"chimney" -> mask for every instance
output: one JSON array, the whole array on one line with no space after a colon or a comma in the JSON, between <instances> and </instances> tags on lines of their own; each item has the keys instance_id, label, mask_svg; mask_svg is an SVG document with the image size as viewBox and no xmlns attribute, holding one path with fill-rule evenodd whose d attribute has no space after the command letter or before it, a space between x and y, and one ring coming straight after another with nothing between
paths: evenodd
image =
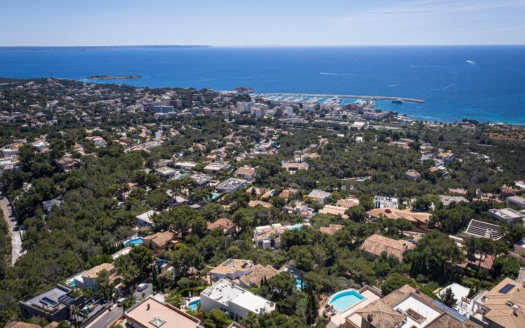
<instances>
[{"instance_id":1,"label":"chimney","mask_svg":"<svg viewBox=\"0 0 525 328\"><path fill-rule=\"evenodd\" d=\"M515 304L513 307L513 315L518 316L518 312L519 306Z\"/></svg>"},{"instance_id":2,"label":"chimney","mask_svg":"<svg viewBox=\"0 0 525 328\"><path fill-rule=\"evenodd\" d=\"M416 287L416 293L419 294L420 294L420 287Z\"/></svg>"},{"instance_id":3,"label":"chimney","mask_svg":"<svg viewBox=\"0 0 525 328\"><path fill-rule=\"evenodd\" d=\"M369 313L368 312L367 317L368 322L372 322L373 320L373 314Z\"/></svg>"},{"instance_id":4,"label":"chimney","mask_svg":"<svg viewBox=\"0 0 525 328\"><path fill-rule=\"evenodd\" d=\"M150 308L150 304L148 303L147 303L147 310L148 312Z\"/></svg>"}]
</instances>

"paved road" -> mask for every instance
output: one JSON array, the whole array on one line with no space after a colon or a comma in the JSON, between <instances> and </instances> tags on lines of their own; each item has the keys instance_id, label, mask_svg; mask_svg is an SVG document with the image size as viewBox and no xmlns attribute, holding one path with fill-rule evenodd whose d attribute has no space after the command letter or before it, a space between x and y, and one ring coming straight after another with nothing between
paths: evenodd
<instances>
[{"instance_id":1,"label":"paved road","mask_svg":"<svg viewBox=\"0 0 525 328\"><path fill-rule=\"evenodd\" d=\"M19 257L25 253L22 248L22 242L18 226L10 203L7 197L4 196L0 190L0 195L4 197L0 201L0 205L3 211L5 220L8 224L11 238L12 242L12 257L11 266L13 266Z\"/></svg>"},{"instance_id":2,"label":"paved road","mask_svg":"<svg viewBox=\"0 0 525 328\"><path fill-rule=\"evenodd\" d=\"M123 315L123 307L118 307L116 304L111 307L111 311L107 310L98 317L92 322L85 327L87 328L104 328L108 327L112 324L120 317Z\"/></svg>"}]
</instances>

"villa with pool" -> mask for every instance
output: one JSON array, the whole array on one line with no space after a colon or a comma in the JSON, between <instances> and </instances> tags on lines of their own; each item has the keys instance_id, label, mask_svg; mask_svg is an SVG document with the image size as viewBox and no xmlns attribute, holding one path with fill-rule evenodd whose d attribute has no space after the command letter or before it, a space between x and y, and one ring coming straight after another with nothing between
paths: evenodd
<instances>
[{"instance_id":1,"label":"villa with pool","mask_svg":"<svg viewBox=\"0 0 525 328\"><path fill-rule=\"evenodd\" d=\"M481 326L454 310L437 301L421 292L419 288L414 288L408 285L399 288L381 299L379 290L374 287L365 286L359 290L350 289L338 292L331 296L325 306L324 313L327 318L325 328L372 328L440 328L444 327L453 328L477 328Z\"/></svg>"},{"instance_id":2,"label":"villa with pool","mask_svg":"<svg viewBox=\"0 0 525 328\"><path fill-rule=\"evenodd\" d=\"M330 296L323 309L324 313L329 319L331 327L338 327L344 324L349 317L353 315L356 311L365 307L371 303L381 298L381 291L375 287L369 286L365 286L360 289L348 289L340 291Z\"/></svg>"}]
</instances>

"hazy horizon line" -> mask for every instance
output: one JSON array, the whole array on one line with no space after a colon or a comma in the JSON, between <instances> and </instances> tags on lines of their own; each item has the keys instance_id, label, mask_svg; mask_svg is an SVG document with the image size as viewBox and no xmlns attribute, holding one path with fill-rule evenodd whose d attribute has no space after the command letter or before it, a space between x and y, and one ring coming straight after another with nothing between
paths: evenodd
<instances>
[{"instance_id":1,"label":"hazy horizon line","mask_svg":"<svg viewBox=\"0 0 525 328\"><path fill-rule=\"evenodd\" d=\"M525 46L525 44L398 44L366 44L344 45L283 45L279 44L243 45L217 45L195 44L190 44L186 45L182 44L153 44L149 45L139 44L133 45L128 45L15 45L6 46L0 45L0 49L11 48L137 48L160 47L196 47L219 48L307 48L317 48L324 47L331 48L354 47L459 47L482 46Z\"/></svg>"}]
</instances>

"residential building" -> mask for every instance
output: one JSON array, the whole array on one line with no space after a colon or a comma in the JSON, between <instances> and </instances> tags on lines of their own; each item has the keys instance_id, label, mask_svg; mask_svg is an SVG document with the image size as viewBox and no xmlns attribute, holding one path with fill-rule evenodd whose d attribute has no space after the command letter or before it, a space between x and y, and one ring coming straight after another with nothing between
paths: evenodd
<instances>
[{"instance_id":1,"label":"residential building","mask_svg":"<svg viewBox=\"0 0 525 328\"><path fill-rule=\"evenodd\" d=\"M408 210L401 210L390 208L377 208L366 212L370 219L384 219L382 218L397 219L395 220L402 218L406 219L412 223L417 226L425 226L430 219L431 215L430 213L420 212L412 212Z\"/></svg>"},{"instance_id":2,"label":"residential building","mask_svg":"<svg viewBox=\"0 0 525 328\"><path fill-rule=\"evenodd\" d=\"M205 188L210 187L212 179L214 179L210 176L205 174L197 173L199 174L194 174L189 177L197 183L197 188Z\"/></svg>"},{"instance_id":3,"label":"residential building","mask_svg":"<svg viewBox=\"0 0 525 328\"><path fill-rule=\"evenodd\" d=\"M440 299L447 291L447 289L450 289L454 295L454 297L457 301L456 305L452 306L453 310L457 310L461 309L462 302L467 299L470 292L470 288L466 287L463 286L457 283L453 283L439 290L439 292L435 293L438 297Z\"/></svg>"},{"instance_id":4,"label":"residential building","mask_svg":"<svg viewBox=\"0 0 525 328\"><path fill-rule=\"evenodd\" d=\"M295 171L302 170L308 170L309 166L308 163L304 162L300 163L290 162L282 162L282 169L286 170L287 172L294 173Z\"/></svg>"},{"instance_id":5,"label":"residential building","mask_svg":"<svg viewBox=\"0 0 525 328\"><path fill-rule=\"evenodd\" d=\"M511 196L506 199L507 203L512 206L517 206L523 209L525 209L525 197L519 196Z\"/></svg>"},{"instance_id":6,"label":"residential building","mask_svg":"<svg viewBox=\"0 0 525 328\"><path fill-rule=\"evenodd\" d=\"M225 173L229 171L231 169L231 165L230 164L222 163L211 163L204 167L204 172L209 174L216 175L220 173Z\"/></svg>"},{"instance_id":7,"label":"residential building","mask_svg":"<svg viewBox=\"0 0 525 328\"><path fill-rule=\"evenodd\" d=\"M282 208L283 212L287 213L288 214L292 214L292 213L301 215L303 218L308 219L312 218L314 215L314 210L304 203L304 202L298 200L290 204L288 204Z\"/></svg>"},{"instance_id":8,"label":"residential building","mask_svg":"<svg viewBox=\"0 0 525 328\"><path fill-rule=\"evenodd\" d=\"M329 227L320 227L320 232L323 233L327 234L332 235L337 231L343 229L344 227L343 225L331 224L330 223Z\"/></svg>"},{"instance_id":9,"label":"residential building","mask_svg":"<svg viewBox=\"0 0 525 328\"><path fill-rule=\"evenodd\" d=\"M256 200L252 200L248 202L248 207L251 208L258 206L263 206L261 207L270 208L274 206L270 203L264 201Z\"/></svg>"},{"instance_id":10,"label":"residential building","mask_svg":"<svg viewBox=\"0 0 525 328\"><path fill-rule=\"evenodd\" d=\"M374 110L368 109L370 110L364 110L363 113L363 118L367 119L376 120L380 120L389 117L390 113L388 112L381 112L383 111L377 112Z\"/></svg>"},{"instance_id":11,"label":"residential building","mask_svg":"<svg viewBox=\"0 0 525 328\"><path fill-rule=\"evenodd\" d=\"M525 327L525 283L521 282L517 282L509 278L505 278L500 283L490 290L479 293L471 300L467 310L470 315L471 320L485 327L492 328L492 327L519 328Z\"/></svg>"},{"instance_id":12,"label":"residential building","mask_svg":"<svg viewBox=\"0 0 525 328\"><path fill-rule=\"evenodd\" d=\"M67 172L73 170L71 169L76 169L80 168L81 164L80 160L69 157L64 156L55 162L57 166L59 172Z\"/></svg>"},{"instance_id":13,"label":"residential building","mask_svg":"<svg viewBox=\"0 0 525 328\"><path fill-rule=\"evenodd\" d=\"M346 318L345 327L354 328L410 328L414 327L419 328L441 328L445 327L454 328L481 328L481 326L436 300L420 292L419 288L414 288L408 285L405 285L382 298L374 301L364 307L357 310L350 316Z\"/></svg>"},{"instance_id":14,"label":"residential building","mask_svg":"<svg viewBox=\"0 0 525 328\"><path fill-rule=\"evenodd\" d=\"M221 279L227 279L234 280L239 278L249 273L253 270L254 266L253 262L251 260L235 259L228 259L213 269L209 272L211 281L215 282Z\"/></svg>"},{"instance_id":15,"label":"residential building","mask_svg":"<svg viewBox=\"0 0 525 328\"><path fill-rule=\"evenodd\" d=\"M167 181L173 179L177 173L178 172L174 169L169 167L160 167L155 169L155 172L159 177L162 181Z\"/></svg>"},{"instance_id":16,"label":"residential building","mask_svg":"<svg viewBox=\"0 0 525 328\"><path fill-rule=\"evenodd\" d=\"M178 236L175 232L167 231L165 232L159 232L152 235L147 236L143 237L143 245L147 247L151 247L154 251L158 252L166 249L177 244L178 242Z\"/></svg>"},{"instance_id":17,"label":"residential building","mask_svg":"<svg viewBox=\"0 0 525 328\"><path fill-rule=\"evenodd\" d=\"M263 266L259 264L256 264L253 269L249 274L243 276L238 279L238 283L241 287L248 288L257 287L261 287L263 279L267 281L271 279L271 278L279 273L279 271L270 265Z\"/></svg>"},{"instance_id":18,"label":"residential building","mask_svg":"<svg viewBox=\"0 0 525 328\"><path fill-rule=\"evenodd\" d=\"M11 321L13 322L9 322L4 328L41 328L41 326L39 325L34 324L25 322ZM44 328L56 328L57 323L55 322L56 323L51 323L45 326Z\"/></svg>"},{"instance_id":19,"label":"residential building","mask_svg":"<svg viewBox=\"0 0 525 328\"><path fill-rule=\"evenodd\" d=\"M375 196L374 199L374 206L377 208L386 208L397 209L399 205L399 203L398 198L382 196Z\"/></svg>"},{"instance_id":20,"label":"residential building","mask_svg":"<svg viewBox=\"0 0 525 328\"><path fill-rule=\"evenodd\" d=\"M316 189L314 189L309 193L308 197L310 200L319 204L325 204L330 197L332 196L331 193Z\"/></svg>"},{"instance_id":21,"label":"residential building","mask_svg":"<svg viewBox=\"0 0 525 328\"><path fill-rule=\"evenodd\" d=\"M127 322L127 326L134 328L157 328L161 327L194 328L202 328L204 327L198 318L194 317L170 304L161 302L150 295L149 297L124 312L124 317Z\"/></svg>"},{"instance_id":22,"label":"residential building","mask_svg":"<svg viewBox=\"0 0 525 328\"><path fill-rule=\"evenodd\" d=\"M197 164L193 162L176 162L174 165L175 167L185 171L189 171L194 169L195 168Z\"/></svg>"},{"instance_id":23,"label":"residential building","mask_svg":"<svg viewBox=\"0 0 525 328\"><path fill-rule=\"evenodd\" d=\"M348 208L360 205L360 203L359 199L355 198L348 198L344 199L338 199L336 202L336 206L344 207Z\"/></svg>"},{"instance_id":24,"label":"residential building","mask_svg":"<svg viewBox=\"0 0 525 328\"><path fill-rule=\"evenodd\" d=\"M287 202L289 201L290 195L294 195L299 191L296 189L292 189L286 188L277 196L284 199L286 203Z\"/></svg>"},{"instance_id":25,"label":"residential building","mask_svg":"<svg viewBox=\"0 0 525 328\"><path fill-rule=\"evenodd\" d=\"M216 190L220 192L224 192L233 193L238 190L246 186L248 182L248 181L242 179L234 178L229 178L218 185L216 186Z\"/></svg>"},{"instance_id":26,"label":"residential building","mask_svg":"<svg viewBox=\"0 0 525 328\"><path fill-rule=\"evenodd\" d=\"M153 224L152 217L157 214L159 213L151 210L137 216L136 217L137 221L137 225L139 228L145 226L154 227L154 222Z\"/></svg>"},{"instance_id":27,"label":"residential building","mask_svg":"<svg viewBox=\"0 0 525 328\"><path fill-rule=\"evenodd\" d=\"M440 199L444 206L448 206L453 202L458 203L463 202L468 203L468 200L462 196L454 196L440 195Z\"/></svg>"},{"instance_id":28,"label":"residential building","mask_svg":"<svg viewBox=\"0 0 525 328\"><path fill-rule=\"evenodd\" d=\"M256 247L260 247L264 249L275 248L275 249L280 248L280 236L285 232L291 230L301 230L302 226L308 224L302 224L282 226L279 222L275 224L269 225L256 227L254 230L254 243Z\"/></svg>"},{"instance_id":29,"label":"residential building","mask_svg":"<svg viewBox=\"0 0 525 328\"><path fill-rule=\"evenodd\" d=\"M237 321L240 321L246 317L250 312L259 315L271 312L275 309L275 303L261 297L257 296L235 284L224 279L220 279L217 283L201 292L200 296L201 300L201 310L207 312L213 309L220 309L227 312L230 317Z\"/></svg>"},{"instance_id":30,"label":"residential building","mask_svg":"<svg viewBox=\"0 0 525 328\"><path fill-rule=\"evenodd\" d=\"M455 154L449 151L447 152L440 153L437 157L438 157L438 159L442 160L444 164L451 164L455 159Z\"/></svg>"},{"instance_id":31,"label":"residential building","mask_svg":"<svg viewBox=\"0 0 525 328\"><path fill-rule=\"evenodd\" d=\"M405 175L409 180L417 181L421 179L421 174L418 172L414 170L410 170L406 172Z\"/></svg>"},{"instance_id":32,"label":"residential building","mask_svg":"<svg viewBox=\"0 0 525 328\"><path fill-rule=\"evenodd\" d=\"M366 239L361 246L360 249L377 256L380 256L382 252L386 252L389 255L395 256L397 258L401 261L403 260L403 253L408 250L414 249L415 245L412 243L405 240L396 240L389 238L376 234L374 234Z\"/></svg>"},{"instance_id":33,"label":"residential building","mask_svg":"<svg viewBox=\"0 0 525 328\"><path fill-rule=\"evenodd\" d=\"M237 232L237 226L230 219L226 218L220 218L215 221L216 222L208 223L207 226L207 230L214 230L218 228L222 229L225 234L233 235L233 234Z\"/></svg>"},{"instance_id":34,"label":"residential building","mask_svg":"<svg viewBox=\"0 0 525 328\"><path fill-rule=\"evenodd\" d=\"M341 217L346 219L349 217L345 213L348 208L347 207L343 207L331 205L326 205L317 213L322 214L329 214L341 216Z\"/></svg>"},{"instance_id":35,"label":"residential building","mask_svg":"<svg viewBox=\"0 0 525 328\"><path fill-rule=\"evenodd\" d=\"M503 209L489 209L489 212L491 216L499 220L503 220L509 222L507 223L511 223L515 220L520 219L524 219L525 217L525 213L522 213L515 210L511 208L505 208Z\"/></svg>"},{"instance_id":36,"label":"residential building","mask_svg":"<svg viewBox=\"0 0 525 328\"><path fill-rule=\"evenodd\" d=\"M494 240L498 240L502 237L499 232L499 226L489 223L473 219L472 218L464 234L468 237L468 236L478 238L490 238Z\"/></svg>"},{"instance_id":37,"label":"residential building","mask_svg":"<svg viewBox=\"0 0 525 328\"><path fill-rule=\"evenodd\" d=\"M97 275L105 269L109 274L109 279L116 287L120 283L121 277L117 273L114 264L110 263L103 263L88 270L78 276L74 278L75 283L75 287L84 288L88 288L94 291L96 291L98 288L96 281Z\"/></svg>"},{"instance_id":38,"label":"residential building","mask_svg":"<svg viewBox=\"0 0 525 328\"><path fill-rule=\"evenodd\" d=\"M252 180L255 176L255 168L253 168L248 166L244 166L239 168L235 171L235 176L243 178L247 180Z\"/></svg>"},{"instance_id":39,"label":"residential building","mask_svg":"<svg viewBox=\"0 0 525 328\"><path fill-rule=\"evenodd\" d=\"M63 202L63 198L64 197L60 196L56 198L48 201L43 201L42 204L44 210L48 215L51 211L53 206L58 206Z\"/></svg>"},{"instance_id":40,"label":"residential building","mask_svg":"<svg viewBox=\"0 0 525 328\"><path fill-rule=\"evenodd\" d=\"M57 283L56 287L50 290L32 298L26 301L19 301L20 312L23 318L27 319L33 316L40 316L45 318L50 321L54 321L59 322L68 319L70 314L70 309L71 305L78 306L83 303L84 299L83 295L78 296L76 299L69 296L73 290Z\"/></svg>"}]
</instances>

